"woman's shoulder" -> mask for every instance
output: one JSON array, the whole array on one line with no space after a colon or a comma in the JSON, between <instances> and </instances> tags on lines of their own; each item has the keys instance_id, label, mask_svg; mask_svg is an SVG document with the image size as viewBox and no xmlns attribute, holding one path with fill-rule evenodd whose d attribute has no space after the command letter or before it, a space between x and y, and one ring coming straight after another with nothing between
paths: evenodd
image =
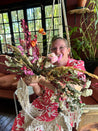
<instances>
[{"instance_id":1,"label":"woman's shoulder","mask_svg":"<svg viewBox=\"0 0 98 131\"><path fill-rule=\"evenodd\" d=\"M78 60L71 58L69 58L69 63L78 64L84 64L84 61L82 60Z\"/></svg>"},{"instance_id":2,"label":"woman's shoulder","mask_svg":"<svg viewBox=\"0 0 98 131\"><path fill-rule=\"evenodd\" d=\"M78 68L84 70L85 70L84 66L85 68L84 61L82 60L78 60L71 58L70 57L67 65L68 66L75 66L73 67Z\"/></svg>"}]
</instances>

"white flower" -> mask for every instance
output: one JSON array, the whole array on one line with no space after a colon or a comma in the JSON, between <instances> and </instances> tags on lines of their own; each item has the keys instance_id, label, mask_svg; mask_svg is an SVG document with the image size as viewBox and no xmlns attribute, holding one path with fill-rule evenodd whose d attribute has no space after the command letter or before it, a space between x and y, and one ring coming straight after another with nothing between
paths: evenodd
<instances>
[{"instance_id":1,"label":"white flower","mask_svg":"<svg viewBox=\"0 0 98 131\"><path fill-rule=\"evenodd\" d=\"M40 64L43 60L41 56L38 60L38 61Z\"/></svg>"},{"instance_id":2,"label":"white flower","mask_svg":"<svg viewBox=\"0 0 98 131\"><path fill-rule=\"evenodd\" d=\"M64 105L64 101L60 101L59 105L61 109L62 109Z\"/></svg>"},{"instance_id":3,"label":"white flower","mask_svg":"<svg viewBox=\"0 0 98 131\"><path fill-rule=\"evenodd\" d=\"M75 70L74 69L74 73L77 75L79 73Z\"/></svg>"},{"instance_id":4,"label":"white flower","mask_svg":"<svg viewBox=\"0 0 98 131\"><path fill-rule=\"evenodd\" d=\"M43 67L47 68L51 67L51 63L46 61L45 66Z\"/></svg>"},{"instance_id":5,"label":"white flower","mask_svg":"<svg viewBox=\"0 0 98 131\"><path fill-rule=\"evenodd\" d=\"M28 58L30 61L34 58L30 56Z\"/></svg>"},{"instance_id":6,"label":"white flower","mask_svg":"<svg viewBox=\"0 0 98 131\"><path fill-rule=\"evenodd\" d=\"M9 60L7 61L13 62L11 57L6 55L6 58Z\"/></svg>"},{"instance_id":7,"label":"white flower","mask_svg":"<svg viewBox=\"0 0 98 131\"><path fill-rule=\"evenodd\" d=\"M5 63L8 67L12 66L10 65L12 64L7 61L5 61Z\"/></svg>"},{"instance_id":8,"label":"white flower","mask_svg":"<svg viewBox=\"0 0 98 131\"><path fill-rule=\"evenodd\" d=\"M89 88L91 84L91 81L89 80L87 80L85 87L85 88Z\"/></svg>"},{"instance_id":9,"label":"white flower","mask_svg":"<svg viewBox=\"0 0 98 131\"><path fill-rule=\"evenodd\" d=\"M86 97L91 96L93 92L92 89L86 89L82 92L82 96Z\"/></svg>"}]
</instances>

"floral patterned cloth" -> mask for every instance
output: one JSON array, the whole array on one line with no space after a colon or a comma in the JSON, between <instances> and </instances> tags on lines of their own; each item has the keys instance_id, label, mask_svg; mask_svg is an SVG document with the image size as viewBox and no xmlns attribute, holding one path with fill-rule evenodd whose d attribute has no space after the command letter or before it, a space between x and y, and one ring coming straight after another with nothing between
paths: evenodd
<instances>
[{"instance_id":1,"label":"floral patterned cloth","mask_svg":"<svg viewBox=\"0 0 98 131\"><path fill-rule=\"evenodd\" d=\"M53 93L53 91L44 87L43 86L41 87L45 88L45 93L41 96L40 96L33 101L32 104L34 106L38 109L41 110L43 110L43 112L40 116L36 117L37 120L42 121L49 122L53 120L57 117L59 113L58 112L58 104L56 103L52 103L50 99ZM24 127L23 129L24 123L24 116L21 111L18 116L15 119L14 123L12 127L12 131L24 131ZM66 66L72 66L79 69L84 70L85 70L84 63L82 60L78 60L72 59L69 58L68 62L67 62ZM86 79L85 75L83 73L79 72L78 73L78 77L83 80L85 81ZM41 126L38 131L44 131L43 130L43 129L41 130ZM58 126L58 122L55 126ZM60 128L59 130L61 130Z\"/></svg>"}]
</instances>

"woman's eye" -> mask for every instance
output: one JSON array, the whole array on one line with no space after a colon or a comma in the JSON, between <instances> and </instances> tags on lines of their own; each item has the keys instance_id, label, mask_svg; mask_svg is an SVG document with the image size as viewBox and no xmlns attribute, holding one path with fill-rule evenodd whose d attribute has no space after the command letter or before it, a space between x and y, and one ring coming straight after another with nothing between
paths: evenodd
<instances>
[{"instance_id":1,"label":"woman's eye","mask_svg":"<svg viewBox=\"0 0 98 131\"><path fill-rule=\"evenodd\" d=\"M65 47L60 47L60 51L61 50Z\"/></svg>"},{"instance_id":2,"label":"woman's eye","mask_svg":"<svg viewBox=\"0 0 98 131\"><path fill-rule=\"evenodd\" d=\"M57 50L57 48L53 48L50 50L55 51Z\"/></svg>"}]
</instances>

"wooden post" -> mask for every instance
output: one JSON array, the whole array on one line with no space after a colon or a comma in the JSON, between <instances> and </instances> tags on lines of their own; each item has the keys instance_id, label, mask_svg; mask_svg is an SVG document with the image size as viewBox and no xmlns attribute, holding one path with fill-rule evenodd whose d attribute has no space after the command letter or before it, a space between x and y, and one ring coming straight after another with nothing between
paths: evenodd
<instances>
[{"instance_id":1,"label":"wooden post","mask_svg":"<svg viewBox=\"0 0 98 131\"><path fill-rule=\"evenodd\" d=\"M64 0L60 0L62 1L62 4L63 14L65 27L66 35L69 47L71 48L70 40L68 27L67 18L66 13ZM72 53L70 52L71 57L72 55Z\"/></svg>"}]
</instances>

